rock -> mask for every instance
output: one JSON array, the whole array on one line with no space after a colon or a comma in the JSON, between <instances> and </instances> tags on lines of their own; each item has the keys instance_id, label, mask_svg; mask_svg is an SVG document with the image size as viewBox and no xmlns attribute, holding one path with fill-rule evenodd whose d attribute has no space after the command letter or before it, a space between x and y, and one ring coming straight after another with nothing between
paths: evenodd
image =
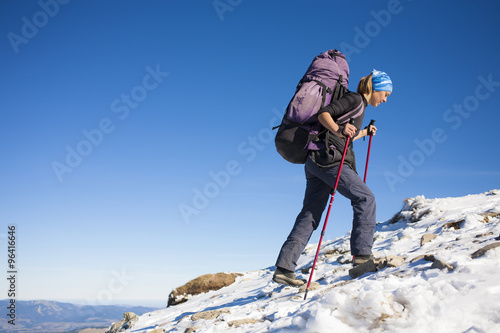
<instances>
[{"instance_id":1,"label":"rock","mask_svg":"<svg viewBox=\"0 0 500 333\"><path fill-rule=\"evenodd\" d=\"M403 221L409 222L413 223L422 220L426 216L432 213L431 209L424 209L424 203L425 199L422 195L421 197L412 198L408 198L404 200L404 207L401 211L396 214L389 220L389 224L395 223Z\"/></svg>"},{"instance_id":2,"label":"rock","mask_svg":"<svg viewBox=\"0 0 500 333\"><path fill-rule=\"evenodd\" d=\"M317 282L312 282L309 288L309 291L318 289L320 288L320 284ZM307 283L303 285L299 288L299 293L305 293L307 287Z\"/></svg>"},{"instance_id":3,"label":"rock","mask_svg":"<svg viewBox=\"0 0 500 333\"><path fill-rule=\"evenodd\" d=\"M125 322L121 321L119 322L113 323L110 327L106 332L107 333L115 333L119 332L119 331L124 323Z\"/></svg>"},{"instance_id":4,"label":"rock","mask_svg":"<svg viewBox=\"0 0 500 333\"><path fill-rule=\"evenodd\" d=\"M338 256L346 254L350 252L350 251L340 248L334 248L334 249L327 251L326 251L322 254L328 259L333 257L335 256L339 257Z\"/></svg>"},{"instance_id":5,"label":"rock","mask_svg":"<svg viewBox=\"0 0 500 333\"><path fill-rule=\"evenodd\" d=\"M425 255L420 255L410 260L410 263L413 263L418 261L422 259L424 259Z\"/></svg>"},{"instance_id":6,"label":"rock","mask_svg":"<svg viewBox=\"0 0 500 333\"><path fill-rule=\"evenodd\" d=\"M188 298L188 295L195 295L221 289L234 283L236 278L237 277L243 275L238 273L219 273L215 274L207 274L190 281L184 285L180 287L176 288L170 293L167 307L185 302Z\"/></svg>"},{"instance_id":7,"label":"rock","mask_svg":"<svg viewBox=\"0 0 500 333\"><path fill-rule=\"evenodd\" d=\"M166 331L162 329L155 329L151 331L148 331L148 333L163 333Z\"/></svg>"},{"instance_id":8,"label":"rock","mask_svg":"<svg viewBox=\"0 0 500 333\"><path fill-rule=\"evenodd\" d=\"M479 234L474 237L476 238L480 238L488 236L493 235L493 232L487 232L489 233Z\"/></svg>"},{"instance_id":9,"label":"rock","mask_svg":"<svg viewBox=\"0 0 500 333\"><path fill-rule=\"evenodd\" d=\"M454 270L454 267L451 265L444 262L440 260L436 259L431 266L431 270L432 269L436 268L441 270L444 269L448 269L448 271L450 271Z\"/></svg>"},{"instance_id":10,"label":"rock","mask_svg":"<svg viewBox=\"0 0 500 333\"><path fill-rule=\"evenodd\" d=\"M224 313L230 313L230 309L223 309L219 310L213 310L201 312L196 313L191 316L191 320L193 321L200 320L211 320L215 319L220 315Z\"/></svg>"},{"instance_id":11,"label":"rock","mask_svg":"<svg viewBox=\"0 0 500 333\"><path fill-rule=\"evenodd\" d=\"M390 219L388 223L391 224L393 224L398 222L404 219L403 215L399 212L400 213L397 213Z\"/></svg>"},{"instance_id":12,"label":"rock","mask_svg":"<svg viewBox=\"0 0 500 333\"><path fill-rule=\"evenodd\" d=\"M484 222L487 223L492 222L490 221L496 218L500 217L500 213L492 211L488 212L486 212L480 215L484 217Z\"/></svg>"},{"instance_id":13,"label":"rock","mask_svg":"<svg viewBox=\"0 0 500 333\"><path fill-rule=\"evenodd\" d=\"M382 269L386 267L399 267L404 263L405 259L404 257L394 255L390 255L384 259L378 259L370 260L353 268L349 270L350 277L354 279L366 273L375 272Z\"/></svg>"},{"instance_id":14,"label":"rock","mask_svg":"<svg viewBox=\"0 0 500 333\"><path fill-rule=\"evenodd\" d=\"M135 323L139 318L135 313L131 312L126 312L122 321L115 323L113 323L106 333L116 333L132 328Z\"/></svg>"},{"instance_id":15,"label":"rock","mask_svg":"<svg viewBox=\"0 0 500 333\"><path fill-rule=\"evenodd\" d=\"M402 265L404 263L405 259L404 257L392 255L386 258L386 265L389 267L398 267Z\"/></svg>"},{"instance_id":16,"label":"rock","mask_svg":"<svg viewBox=\"0 0 500 333\"><path fill-rule=\"evenodd\" d=\"M480 257L490 250L500 246L500 242L496 242L488 245L478 250L471 254L471 257L474 259Z\"/></svg>"},{"instance_id":17,"label":"rock","mask_svg":"<svg viewBox=\"0 0 500 333\"><path fill-rule=\"evenodd\" d=\"M310 270L311 270L312 266L307 266L309 267L303 267L301 270L302 274L309 274ZM316 267L315 269L317 269Z\"/></svg>"},{"instance_id":18,"label":"rock","mask_svg":"<svg viewBox=\"0 0 500 333\"><path fill-rule=\"evenodd\" d=\"M257 320L248 318L248 319L233 320L233 321L228 322L228 326L231 327L237 328L244 325L249 324L253 324L263 322L263 320Z\"/></svg>"},{"instance_id":19,"label":"rock","mask_svg":"<svg viewBox=\"0 0 500 333\"><path fill-rule=\"evenodd\" d=\"M127 312L125 313L124 314L124 320L127 322L135 322L139 319L137 315L135 313L131 312Z\"/></svg>"},{"instance_id":20,"label":"rock","mask_svg":"<svg viewBox=\"0 0 500 333\"><path fill-rule=\"evenodd\" d=\"M341 264L348 264L353 262L352 257L353 256L349 254L345 254L345 255L340 256L337 258L337 262Z\"/></svg>"},{"instance_id":21,"label":"rock","mask_svg":"<svg viewBox=\"0 0 500 333\"><path fill-rule=\"evenodd\" d=\"M411 260L410 263L413 263L419 260L424 259L425 261L429 261L434 262L435 260L435 256L432 254L428 255L420 255Z\"/></svg>"},{"instance_id":22,"label":"rock","mask_svg":"<svg viewBox=\"0 0 500 333\"><path fill-rule=\"evenodd\" d=\"M456 230L460 229L462 224L463 224L464 220L459 220L461 221L449 222L444 224L443 227L446 228L452 228Z\"/></svg>"},{"instance_id":23,"label":"rock","mask_svg":"<svg viewBox=\"0 0 500 333\"><path fill-rule=\"evenodd\" d=\"M377 270L380 270L386 267L387 267L387 261L385 260L375 260L374 262L377 267Z\"/></svg>"},{"instance_id":24,"label":"rock","mask_svg":"<svg viewBox=\"0 0 500 333\"><path fill-rule=\"evenodd\" d=\"M421 246L422 246L427 243L431 242L433 239L437 238L437 235L433 234L424 234L421 239L421 243L420 241Z\"/></svg>"}]
</instances>

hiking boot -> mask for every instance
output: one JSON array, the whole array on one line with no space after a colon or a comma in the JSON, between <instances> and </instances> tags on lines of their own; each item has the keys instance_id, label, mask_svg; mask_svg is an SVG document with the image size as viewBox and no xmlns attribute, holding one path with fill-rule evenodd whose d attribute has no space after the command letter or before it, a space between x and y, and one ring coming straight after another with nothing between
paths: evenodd
<instances>
[{"instance_id":1,"label":"hiking boot","mask_svg":"<svg viewBox=\"0 0 500 333\"><path fill-rule=\"evenodd\" d=\"M286 285L294 287L299 287L306 283L306 280L300 279L298 279L293 271L291 271L281 268L277 267L277 268L273 276L273 281L277 283Z\"/></svg>"},{"instance_id":2,"label":"hiking boot","mask_svg":"<svg viewBox=\"0 0 500 333\"><path fill-rule=\"evenodd\" d=\"M354 267L363 264L371 260L372 261L374 260L374 256L372 255L356 255L355 257L354 255L353 266Z\"/></svg>"}]
</instances>

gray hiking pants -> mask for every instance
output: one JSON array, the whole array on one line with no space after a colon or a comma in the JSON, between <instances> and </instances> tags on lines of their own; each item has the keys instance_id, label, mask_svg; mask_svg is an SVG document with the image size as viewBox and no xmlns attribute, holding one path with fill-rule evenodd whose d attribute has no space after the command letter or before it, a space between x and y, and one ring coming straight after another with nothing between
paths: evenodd
<instances>
[{"instance_id":1,"label":"gray hiking pants","mask_svg":"<svg viewBox=\"0 0 500 333\"><path fill-rule=\"evenodd\" d=\"M322 214L328 202L329 195L334 187L339 167L321 168L308 158L305 165L305 173L307 182L303 206L287 239L282 247L275 266L294 271L298 260L313 232L319 225ZM363 181L348 165L344 164L336 191L350 200L353 208L353 224L350 241L352 255L371 255L376 222L376 207L374 195Z\"/></svg>"}]
</instances>

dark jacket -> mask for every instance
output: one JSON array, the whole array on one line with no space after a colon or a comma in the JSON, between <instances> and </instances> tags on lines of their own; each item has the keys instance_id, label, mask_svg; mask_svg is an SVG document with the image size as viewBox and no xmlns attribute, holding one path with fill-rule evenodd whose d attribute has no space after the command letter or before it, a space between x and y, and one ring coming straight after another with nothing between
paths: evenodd
<instances>
[{"instance_id":1,"label":"dark jacket","mask_svg":"<svg viewBox=\"0 0 500 333\"><path fill-rule=\"evenodd\" d=\"M319 111L318 115L322 113L327 112L331 115L334 121L342 127L346 125L351 118L354 119L354 125L358 130L356 134L357 136L362 126L365 110L368 104L365 98L361 95L355 92L348 92L342 98L334 101ZM339 165L342 157L346 139L338 136L329 131L325 130L318 138L323 144L318 144L319 150L311 152L310 156L317 165L323 167L333 167ZM346 152L345 162L356 172L356 166L355 155L353 149L352 140Z\"/></svg>"}]
</instances>

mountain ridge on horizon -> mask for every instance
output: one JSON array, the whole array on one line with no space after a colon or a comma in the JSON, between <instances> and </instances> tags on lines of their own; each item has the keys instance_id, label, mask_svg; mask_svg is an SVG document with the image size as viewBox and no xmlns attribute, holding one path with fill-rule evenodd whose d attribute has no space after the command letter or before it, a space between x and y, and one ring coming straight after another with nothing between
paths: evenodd
<instances>
[{"instance_id":1,"label":"mountain ridge on horizon","mask_svg":"<svg viewBox=\"0 0 500 333\"><path fill-rule=\"evenodd\" d=\"M7 315L0 318L0 330L7 332L50 332L54 333L63 332L76 331L87 328L107 328L113 321L122 316L124 312L132 311L137 314L142 314L159 309L154 307L133 306L125 305L86 305L47 300L16 300L16 314L15 325L9 324ZM6 309L11 299L2 299L0 302L0 308Z\"/></svg>"}]
</instances>

